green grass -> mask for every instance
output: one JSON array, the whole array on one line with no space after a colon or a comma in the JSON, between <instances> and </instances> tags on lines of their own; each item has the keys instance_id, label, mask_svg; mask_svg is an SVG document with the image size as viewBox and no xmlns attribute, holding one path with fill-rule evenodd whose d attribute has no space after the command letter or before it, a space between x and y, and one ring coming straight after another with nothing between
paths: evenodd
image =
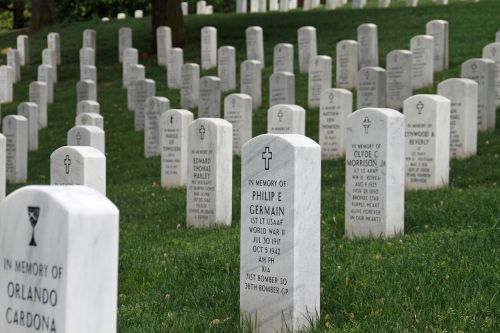
<instances>
[{"instance_id":1,"label":"green grass","mask_svg":"<svg viewBox=\"0 0 500 333\"><path fill-rule=\"evenodd\" d=\"M98 97L105 120L106 137L108 196L120 208L119 332L237 332L239 325L239 251L240 159L234 158L233 225L229 228L202 230L187 229L185 223L185 190L166 190L159 186L160 158L144 159L143 154L143 134L133 130L133 114L126 110L126 92L121 87L121 68L117 60L117 29L125 24L134 28L134 46L140 50L140 60L146 67L147 76L157 81L157 95L169 97L172 107L179 107L179 92L167 90L165 72L156 66L156 60L150 49L150 20L129 20L104 23L96 21L60 25L30 36L32 65L23 69L23 82L15 87L15 103L2 105L2 116L13 113L18 103L27 100L29 82L36 79L36 67L40 62L46 34L52 30L61 32L63 65L59 69L60 83L55 86L55 103L49 107L49 127L40 132L40 150L29 154L29 183L49 184L49 157L52 151L66 143L66 131L73 127L76 110L76 83L78 79L78 50L81 46L81 33L87 26L98 30L97 60L99 83ZM500 332L500 132L479 135L478 155L467 160L451 162L451 182L448 189L406 193L405 236L388 241L380 240L348 241L344 239L344 161L323 161L322 192L321 320L314 332ZM395 48L408 48L410 37L425 32L425 23L432 19L444 19L450 22L450 69L435 76L436 84L444 79L459 76L461 63L470 57L480 57L483 46L493 41L495 32L500 29L500 0L485 0L475 4L450 0L450 6L437 6L428 1L420 8L404 8L404 1L393 1L394 7L384 10L373 8L357 11L346 9L329 12L320 10L290 14L220 15L186 18L188 41L185 51L185 61L199 62L200 28L206 24L218 27L218 45L236 46L238 63L245 59L244 29L252 24L264 27L266 62L263 78L263 105L268 105L268 77L271 72L272 47L279 42L290 42L296 45L296 29L305 24L317 27L319 53L334 57L336 43L343 39L356 39L356 26L366 22L377 23L379 30L381 65L385 65L385 54ZM318 140L318 110L308 110L306 135ZM307 76L296 74L297 103L306 106ZM254 136L265 132L267 107L254 112ZM0 38L0 47L15 46L15 35L7 34ZM8 185L9 193L19 186ZM435 93L436 87L421 91Z\"/></svg>"}]
</instances>

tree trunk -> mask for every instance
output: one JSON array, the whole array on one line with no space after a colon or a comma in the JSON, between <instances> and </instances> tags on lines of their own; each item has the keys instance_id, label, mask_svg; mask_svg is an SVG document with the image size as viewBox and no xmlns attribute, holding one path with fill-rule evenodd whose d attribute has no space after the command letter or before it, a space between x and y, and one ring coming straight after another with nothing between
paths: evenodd
<instances>
[{"instance_id":1,"label":"tree trunk","mask_svg":"<svg viewBox=\"0 0 500 333\"><path fill-rule=\"evenodd\" d=\"M31 30L35 31L45 26L53 24L58 22L58 19L55 7L55 3L54 0L31 0Z\"/></svg>"},{"instance_id":2,"label":"tree trunk","mask_svg":"<svg viewBox=\"0 0 500 333\"><path fill-rule=\"evenodd\" d=\"M13 29L17 29L24 28L25 26L24 11L25 7L24 0L14 0L13 9Z\"/></svg>"},{"instance_id":3,"label":"tree trunk","mask_svg":"<svg viewBox=\"0 0 500 333\"><path fill-rule=\"evenodd\" d=\"M153 48L156 52L156 29L161 26L170 26L172 33L172 43L174 47L184 47L186 39L182 12L181 7L181 0L152 0L152 34L153 38L152 42Z\"/></svg>"}]
</instances>

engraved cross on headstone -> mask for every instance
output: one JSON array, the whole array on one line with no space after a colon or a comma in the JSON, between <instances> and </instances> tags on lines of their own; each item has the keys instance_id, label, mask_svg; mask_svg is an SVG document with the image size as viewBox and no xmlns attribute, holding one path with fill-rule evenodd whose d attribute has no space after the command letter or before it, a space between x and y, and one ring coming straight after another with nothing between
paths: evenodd
<instances>
[{"instance_id":1,"label":"engraved cross on headstone","mask_svg":"<svg viewBox=\"0 0 500 333\"><path fill-rule=\"evenodd\" d=\"M66 170L66 174L69 174L71 162L71 160L69 156L70 155L66 155L65 160L64 158L64 163Z\"/></svg>"},{"instance_id":2,"label":"engraved cross on headstone","mask_svg":"<svg viewBox=\"0 0 500 333\"><path fill-rule=\"evenodd\" d=\"M199 131L200 135L200 139L203 140L204 140L204 136L206 131L204 125L201 125Z\"/></svg>"},{"instance_id":3,"label":"engraved cross on headstone","mask_svg":"<svg viewBox=\"0 0 500 333\"><path fill-rule=\"evenodd\" d=\"M278 115L277 113L279 121L280 122L282 122L283 118L283 114L284 115L282 110L279 110Z\"/></svg>"},{"instance_id":4,"label":"engraved cross on headstone","mask_svg":"<svg viewBox=\"0 0 500 333\"><path fill-rule=\"evenodd\" d=\"M471 68L474 74L476 72L477 68L477 64L475 63L473 63L471 67Z\"/></svg>"},{"instance_id":5,"label":"engraved cross on headstone","mask_svg":"<svg viewBox=\"0 0 500 333\"><path fill-rule=\"evenodd\" d=\"M417 110L418 110L418 114L421 115L422 113L423 107L424 109L424 103L423 105L422 101L419 101L416 106Z\"/></svg>"},{"instance_id":6,"label":"engraved cross on headstone","mask_svg":"<svg viewBox=\"0 0 500 333\"><path fill-rule=\"evenodd\" d=\"M233 97L231 100L231 104L233 108L234 108L236 104L236 101Z\"/></svg>"},{"instance_id":7,"label":"engraved cross on headstone","mask_svg":"<svg viewBox=\"0 0 500 333\"><path fill-rule=\"evenodd\" d=\"M77 132L76 136L77 144L78 145L82 144L81 143L81 139L82 137L80 132Z\"/></svg>"},{"instance_id":8,"label":"engraved cross on headstone","mask_svg":"<svg viewBox=\"0 0 500 333\"><path fill-rule=\"evenodd\" d=\"M333 104L334 97L334 93L332 93L334 92L330 93L328 97L331 104L332 102Z\"/></svg>"},{"instance_id":9,"label":"engraved cross on headstone","mask_svg":"<svg viewBox=\"0 0 500 333\"><path fill-rule=\"evenodd\" d=\"M173 117L171 114L170 120L170 124L173 124Z\"/></svg>"},{"instance_id":10,"label":"engraved cross on headstone","mask_svg":"<svg viewBox=\"0 0 500 333\"><path fill-rule=\"evenodd\" d=\"M265 162L265 170L269 170L269 163L272 158L272 153L267 145L262 153L262 158Z\"/></svg>"},{"instance_id":11,"label":"engraved cross on headstone","mask_svg":"<svg viewBox=\"0 0 500 333\"><path fill-rule=\"evenodd\" d=\"M365 134L368 134L368 130L371 125L371 122L368 117L365 117L365 118L362 123L362 127L363 126L365 130Z\"/></svg>"}]
</instances>

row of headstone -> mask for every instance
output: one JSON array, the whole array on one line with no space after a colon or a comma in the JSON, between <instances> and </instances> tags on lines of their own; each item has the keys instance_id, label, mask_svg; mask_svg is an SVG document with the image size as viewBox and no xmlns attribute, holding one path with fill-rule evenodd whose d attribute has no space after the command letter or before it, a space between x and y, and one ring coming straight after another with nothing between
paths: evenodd
<instances>
[{"instance_id":1,"label":"row of headstone","mask_svg":"<svg viewBox=\"0 0 500 333\"><path fill-rule=\"evenodd\" d=\"M214 12L213 6L211 5L207 5L207 2L203 0L199 1L197 1L196 6L196 14L199 15L212 15Z\"/></svg>"}]
</instances>

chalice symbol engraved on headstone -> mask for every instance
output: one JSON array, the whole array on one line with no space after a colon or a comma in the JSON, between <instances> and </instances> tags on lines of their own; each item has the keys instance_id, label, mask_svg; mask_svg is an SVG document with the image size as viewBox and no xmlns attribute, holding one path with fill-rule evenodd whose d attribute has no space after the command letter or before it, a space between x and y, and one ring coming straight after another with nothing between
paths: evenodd
<instances>
[{"instance_id":1,"label":"chalice symbol engraved on headstone","mask_svg":"<svg viewBox=\"0 0 500 333\"><path fill-rule=\"evenodd\" d=\"M30 246L36 247L38 245L37 244L35 240L35 227L39 219L40 207L38 207L28 206L28 215L30 223L32 227L32 237L30 242L29 245Z\"/></svg>"},{"instance_id":2,"label":"chalice symbol engraved on headstone","mask_svg":"<svg viewBox=\"0 0 500 333\"><path fill-rule=\"evenodd\" d=\"M418 110L418 114L421 115L422 113L423 108L424 110L424 103L423 105L422 101L419 101L416 106L417 110Z\"/></svg>"},{"instance_id":3,"label":"chalice symbol engraved on headstone","mask_svg":"<svg viewBox=\"0 0 500 333\"><path fill-rule=\"evenodd\" d=\"M206 131L204 125L201 125L199 130L200 136L200 138L203 142L204 138Z\"/></svg>"},{"instance_id":4,"label":"chalice symbol engraved on headstone","mask_svg":"<svg viewBox=\"0 0 500 333\"><path fill-rule=\"evenodd\" d=\"M333 104L334 97L334 93L332 93L334 92L330 93L328 97L331 105L332 102Z\"/></svg>"},{"instance_id":5,"label":"chalice symbol engraved on headstone","mask_svg":"<svg viewBox=\"0 0 500 333\"><path fill-rule=\"evenodd\" d=\"M279 121L280 122L282 122L283 118L283 114L284 115L282 110L279 110L278 115L277 113Z\"/></svg>"},{"instance_id":6,"label":"chalice symbol engraved on headstone","mask_svg":"<svg viewBox=\"0 0 500 333\"><path fill-rule=\"evenodd\" d=\"M371 122L367 116L366 116L362 123L362 127L363 126L365 130L365 134L368 134L368 130L371 125Z\"/></svg>"},{"instance_id":7,"label":"chalice symbol engraved on headstone","mask_svg":"<svg viewBox=\"0 0 500 333\"><path fill-rule=\"evenodd\" d=\"M473 63L471 67L473 73L475 73L477 69L477 64L475 63Z\"/></svg>"}]
</instances>

